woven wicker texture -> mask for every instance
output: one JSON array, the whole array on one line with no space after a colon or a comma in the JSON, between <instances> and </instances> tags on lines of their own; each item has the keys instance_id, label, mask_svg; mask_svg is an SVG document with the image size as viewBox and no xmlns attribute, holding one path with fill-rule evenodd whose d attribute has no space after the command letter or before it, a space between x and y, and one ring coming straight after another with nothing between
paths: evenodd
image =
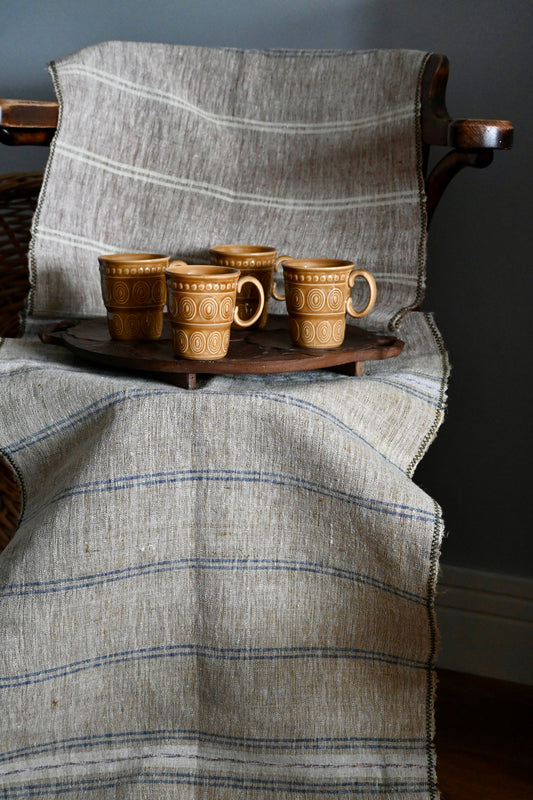
<instances>
[{"instance_id":1,"label":"woven wicker texture","mask_svg":"<svg viewBox=\"0 0 533 800\"><path fill-rule=\"evenodd\" d=\"M29 287L27 256L31 222L42 181L42 173L29 172L0 175L0 336L17 336L20 332L20 322L19 315L24 305Z\"/></svg>"},{"instance_id":2,"label":"woven wicker texture","mask_svg":"<svg viewBox=\"0 0 533 800\"><path fill-rule=\"evenodd\" d=\"M12 173L0 176L0 337L12 337L20 334L20 322L19 315L24 305L29 286L27 258L31 222L42 180L42 174L34 172ZM0 459L0 551L6 546L16 529L21 509L21 497L20 488L9 465Z\"/></svg>"},{"instance_id":3,"label":"woven wicker texture","mask_svg":"<svg viewBox=\"0 0 533 800\"><path fill-rule=\"evenodd\" d=\"M20 488L9 465L0 458L0 553L11 539L17 527L22 505L22 500Z\"/></svg>"}]
</instances>

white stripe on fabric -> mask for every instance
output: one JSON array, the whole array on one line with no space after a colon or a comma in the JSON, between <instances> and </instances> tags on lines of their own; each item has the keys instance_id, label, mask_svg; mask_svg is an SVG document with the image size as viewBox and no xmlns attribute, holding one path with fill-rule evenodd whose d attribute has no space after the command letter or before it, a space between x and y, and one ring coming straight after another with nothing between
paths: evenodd
<instances>
[{"instance_id":1,"label":"white stripe on fabric","mask_svg":"<svg viewBox=\"0 0 533 800\"><path fill-rule=\"evenodd\" d=\"M302 200L295 198L282 198L275 196L256 195L246 192L237 192L224 187L169 175L123 163L91 152L85 149L64 144L56 145L56 151L72 159L123 177L133 178L144 182L213 197L226 202L266 206L271 208L288 209L299 211L334 211L381 206L397 205L401 203L419 204L417 189L403 192L389 192L365 196L358 196L339 198L325 198Z\"/></svg>"},{"instance_id":2,"label":"white stripe on fabric","mask_svg":"<svg viewBox=\"0 0 533 800\"><path fill-rule=\"evenodd\" d=\"M176 766L188 766L192 768L199 763L207 770L220 767L230 770L237 768L245 773L260 766L263 773L288 778L292 775L321 778L331 772L334 778L367 777L380 777L384 768L393 777L427 770L424 753L418 756L411 754L403 763L395 753L385 758L381 755L380 760L375 762L365 757L354 763L354 754L350 752L337 754L297 753L299 754L248 753L242 750L232 750L203 746L200 751L197 743L191 746L181 742L178 750L168 745L159 745L156 752L148 745L137 747L135 754L124 748L110 750L99 758L80 754L70 753L66 762L64 753L46 755L24 761L24 768L17 768L16 762L0 769L0 775L6 776L41 773L65 767L83 769L89 766L109 767L121 763L132 762L156 765L158 761L174 762Z\"/></svg>"},{"instance_id":3,"label":"white stripe on fabric","mask_svg":"<svg viewBox=\"0 0 533 800\"><path fill-rule=\"evenodd\" d=\"M61 242L87 251L102 253L104 252L109 253L120 252L122 248L100 241L79 235L49 228L45 226L41 226L38 231L40 238L44 239L48 241Z\"/></svg>"},{"instance_id":4,"label":"white stripe on fabric","mask_svg":"<svg viewBox=\"0 0 533 800\"><path fill-rule=\"evenodd\" d=\"M55 66L59 75L86 75L102 83L145 99L159 101L184 110L215 124L223 127L262 131L272 133L314 135L337 133L356 130L388 122L406 119L413 115L412 105L406 105L377 114L370 115L355 119L317 122L319 123L279 121L275 122L215 114L187 101L180 96L122 78L93 67L80 66Z\"/></svg>"}]
</instances>

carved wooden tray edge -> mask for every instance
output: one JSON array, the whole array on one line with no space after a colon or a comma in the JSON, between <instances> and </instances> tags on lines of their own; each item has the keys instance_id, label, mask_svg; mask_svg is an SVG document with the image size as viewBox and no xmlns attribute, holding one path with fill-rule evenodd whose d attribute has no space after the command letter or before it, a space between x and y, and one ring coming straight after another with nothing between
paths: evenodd
<instances>
[{"instance_id":1,"label":"carved wooden tray edge","mask_svg":"<svg viewBox=\"0 0 533 800\"><path fill-rule=\"evenodd\" d=\"M274 374L326 369L349 375L363 375L365 361L386 359L399 356L405 343L391 335L373 333L354 325L347 325L344 343L334 350L317 350L295 347L290 340L287 315L270 315L264 328L232 330L229 352L224 359L213 361L179 359L173 355L170 337L170 322L165 319L162 337L154 341L115 341L110 338L105 317L77 320L65 320L42 331L41 338L44 343L65 346L75 354L91 362L126 370L141 371L185 389L196 389L196 375L234 374Z\"/></svg>"}]
</instances>

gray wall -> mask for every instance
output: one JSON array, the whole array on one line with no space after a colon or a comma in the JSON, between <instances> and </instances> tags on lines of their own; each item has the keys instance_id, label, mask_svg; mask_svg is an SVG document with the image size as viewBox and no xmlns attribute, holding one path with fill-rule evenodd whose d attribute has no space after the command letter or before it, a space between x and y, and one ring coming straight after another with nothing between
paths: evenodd
<instances>
[{"instance_id":1,"label":"gray wall","mask_svg":"<svg viewBox=\"0 0 533 800\"><path fill-rule=\"evenodd\" d=\"M444 563L510 575L531 576L531 516L529 506L531 426L529 316L531 309L532 236L531 207L533 108L531 97L533 6L530 0L299 0L97 0L2 0L0 7L0 96L52 100L53 92L46 68L47 61L105 39L123 39L251 48L276 47L361 49L399 47L444 52L452 62L447 104L452 116L509 118L516 126L516 145L510 153L496 153L495 163L486 170L463 172L450 187L434 220L429 251L430 277L426 308L434 311L453 362L448 419L415 476L421 485L444 506L448 532L443 551ZM44 163L45 152L37 148L0 148L0 172L38 168Z\"/></svg>"}]
</instances>

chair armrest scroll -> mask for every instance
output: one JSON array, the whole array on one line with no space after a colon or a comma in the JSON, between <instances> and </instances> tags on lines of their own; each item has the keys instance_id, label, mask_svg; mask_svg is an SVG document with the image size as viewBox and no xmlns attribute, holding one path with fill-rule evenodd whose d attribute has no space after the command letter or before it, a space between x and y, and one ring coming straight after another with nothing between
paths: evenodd
<instances>
[{"instance_id":1,"label":"chair armrest scroll","mask_svg":"<svg viewBox=\"0 0 533 800\"><path fill-rule=\"evenodd\" d=\"M447 146L463 149L510 149L513 141L513 126L509 121L503 120L469 119L451 119L446 107L445 95L449 72L449 62L446 56L438 54L430 54L422 80L421 95L421 124L423 144Z\"/></svg>"},{"instance_id":2,"label":"chair armrest scroll","mask_svg":"<svg viewBox=\"0 0 533 800\"><path fill-rule=\"evenodd\" d=\"M512 146L514 129L512 124L505 120L467 119L451 119L446 107L445 94L449 71L449 62L445 55L431 54L428 58L422 80L421 91L421 130L424 155L424 170L427 201L427 215L428 225L437 206L448 184L464 167L470 166L480 168L488 166L492 162L494 150L509 150ZM434 145L448 147L453 149L446 153L428 175L429 149Z\"/></svg>"}]
</instances>

